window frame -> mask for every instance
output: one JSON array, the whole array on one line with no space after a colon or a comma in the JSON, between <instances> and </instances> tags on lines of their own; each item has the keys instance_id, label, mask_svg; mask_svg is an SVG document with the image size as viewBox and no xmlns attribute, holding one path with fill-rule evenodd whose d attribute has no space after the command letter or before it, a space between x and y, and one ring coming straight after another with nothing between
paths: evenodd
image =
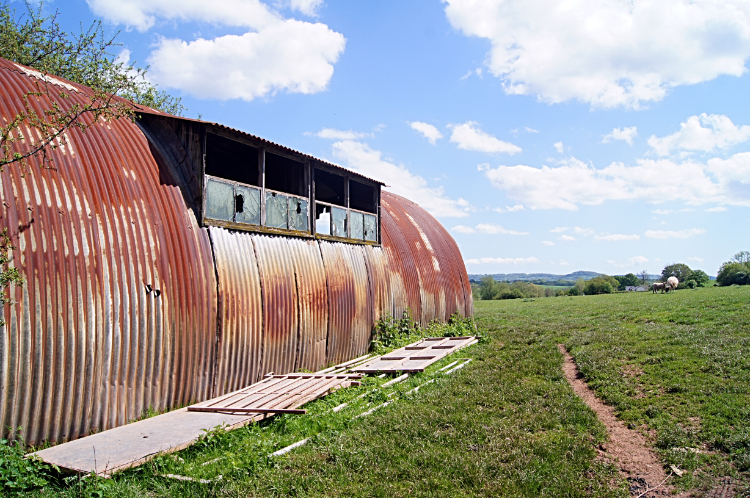
<instances>
[{"instance_id":1,"label":"window frame","mask_svg":"<svg viewBox=\"0 0 750 498\"><path fill-rule=\"evenodd\" d=\"M202 182L201 226L215 226L244 231L350 243L364 245L381 246L381 232L380 199L381 185L357 175L352 175L327 167L313 158L301 157L272 146L261 140L240 136L220 130L204 128L202 139ZM206 146L209 133L238 142L258 150L259 185L253 185L206 174ZM207 216L207 195L209 179L232 185L257 190L260 195L260 224L239 223L232 221L214 219ZM306 201L308 210L308 229L303 231L286 228L267 227L267 193L272 193ZM266 172L266 152L290 159L303 165L303 185L306 185L307 195L301 195L270 189L265 186ZM315 200L315 170L321 170L344 178L344 205L341 205ZM346 210L346 236L335 236L316 233L316 225L317 204ZM375 213L350 208L349 188L351 180L373 186ZM376 217L376 241L351 238L351 213L360 213ZM290 214L287 210L287 226L290 226Z\"/></svg>"}]
</instances>

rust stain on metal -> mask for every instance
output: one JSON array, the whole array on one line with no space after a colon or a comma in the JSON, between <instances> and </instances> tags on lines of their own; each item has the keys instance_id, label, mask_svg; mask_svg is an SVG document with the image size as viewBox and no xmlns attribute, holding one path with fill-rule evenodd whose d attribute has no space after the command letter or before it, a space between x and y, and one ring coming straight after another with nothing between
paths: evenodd
<instances>
[{"instance_id":1,"label":"rust stain on metal","mask_svg":"<svg viewBox=\"0 0 750 498\"><path fill-rule=\"evenodd\" d=\"M346 361L367 352L374 323L388 312L398 318L407 307L423 325L436 318L445 320L454 312L472 314L470 286L458 247L445 229L421 207L392 193L382 192L381 223L382 246L285 237L200 226L197 221L202 203L202 123L153 112L137 124L125 119L93 124L85 134L73 128L67 132L68 144L51 152L54 169L32 168L26 176L9 166L0 176L0 228L8 228L15 246L11 264L19 268L27 283L10 291L11 302L0 309L6 324L0 328L0 435L7 434L7 427L23 427L22 435L28 443L68 440L124 424L141 416L149 407L160 411L212 398L259 381L266 372L286 373L301 368L315 370L329 363ZM23 94L37 90L38 80L0 58L0 115L8 119L23 110ZM85 104L92 90L73 83L78 90L65 100L49 94L60 105ZM46 96L31 102L39 114L52 106Z\"/></svg>"}]
</instances>

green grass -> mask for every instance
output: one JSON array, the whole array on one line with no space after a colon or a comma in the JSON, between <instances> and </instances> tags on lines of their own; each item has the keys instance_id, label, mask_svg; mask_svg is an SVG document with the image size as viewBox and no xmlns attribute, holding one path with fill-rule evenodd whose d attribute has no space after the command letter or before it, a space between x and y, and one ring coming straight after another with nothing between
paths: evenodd
<instances>
[{"instance_id":1,"label":"green grass","mask_svg":"<svg viewBox=\"0 0 750 498\"><path fill-rule=\"evenodd\" d=\"M729 475L739 481L742 494L749 480L747 464L750 453L750 286L679 291L674 294L626 293L612 295L475 302L477 324L487 340L455 356L474 358L469 365L447 377L436 370L456 358L449 357L421 374L385 390L377 387L388 379L367 378L361 387L343 390L308 405L307 416L281 416L233 432L213 431L193 447L119 474L107 482L99 479L52 483L28 496L197 497L244 496L628 496L627 484L614 469L597 459L596 447L607 438L603 425L573 393L561 373L562 358L555 345L564 342L599 396L614 406L623 420L649 437L666 466L673 463L688 471L677 483L678 488L699 490L710 487L717 477ZM267 454L308 436L312 442L281 457L269 458ZM210 484L174 481L158 475L168 473L213 480ZM397 401L367 417L353 420L353 416L390 398ZM338 414L330 408L366 392L366 396ZM412 387L434 379L417 393L406 394Z\"/></svg>"}]
</instances>

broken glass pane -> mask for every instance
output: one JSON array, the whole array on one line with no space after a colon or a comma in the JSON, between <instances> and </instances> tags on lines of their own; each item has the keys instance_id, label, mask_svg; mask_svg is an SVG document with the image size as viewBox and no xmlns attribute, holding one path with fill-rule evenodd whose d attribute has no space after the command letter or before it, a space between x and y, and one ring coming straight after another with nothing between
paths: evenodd
<instances>
[{"instance_id":1,"label":"broken glass pane","mask_svg":"<svg viewBox=\"0 0 750 498\"><path fill-rule=\"evenodd\" d=\"M238 185L235 188L235 222L260 225L260 190Z\"/></svg>"},{"instance_id":2,"label":"broken glass pane","mask_svg":"<svg viewBox=\"0 0 750 498\"><path fill-rule=\"evenodd\" d=\"M207 183L206 200L206 217L217 220L233 221L234 210L235 206L234 193L234 189L233 185L218 181L209 178Z\"/></svg>"},{"instance_id":3,"label":"broken glass pane","mask_svg":"<svg viewBox=\"0 0 750 498\"><path fill-rule=\"evenodd\" d=\"M288 197L274 192L266 191L266 225L267 227L288 229Z\"/></svg>"},{"instance_id":4,"label":"broken glass pane","mask_svg":"<svg viewBox=\"0 0 750 498\"><path fill-rule=\"evenodd\" d=\"M346 224L347 214L346 210L341 208L331 207L331 235L341 237L347 237L347 228Z\"/></svg>"},{"instance_id":5,"label":"broken glass pane","mask_svg":"<svg viewBox=\"0 0 750 498\"><path fill-rule=\"evenodd\" d=\"M351 231L350 238L355 239L361 240L364 238L363 229L363 214L357 212L351 211L350 216L350 223Z\"/></svg>"},{"instance_id":6,"label":"broken glass pane","mask_svg":"<svg viewBox=\"0 0 750 498\"><path fill-rule=\"evenodd\" d=\"M289 197L289 221L290 225L289 228L293 230L308 231L308 222L309 218L308 213L308 204L307 200L293 197Z\"/></svg>"},{"instance_id":7,"label":"broken glass pane","mask_svg":"<svg viewBox=\"0 0 750 498\"><path fill-rule=\"evenodd\" d=\"M364 214L364 240L376 242L377 240L377 217L373 215Z\"/></svg>"},{"instance_id":8,"label":"broken glass pane","mask_svg":"<svg viewBox=\"0 0 750 498\"><path fill-rule=\"evenodd\" d=\"M330 208L322 205L316 204L316 219L315 228L317 234L329 235L331 234L330 217Z\"/></svg>"}]
</instances>

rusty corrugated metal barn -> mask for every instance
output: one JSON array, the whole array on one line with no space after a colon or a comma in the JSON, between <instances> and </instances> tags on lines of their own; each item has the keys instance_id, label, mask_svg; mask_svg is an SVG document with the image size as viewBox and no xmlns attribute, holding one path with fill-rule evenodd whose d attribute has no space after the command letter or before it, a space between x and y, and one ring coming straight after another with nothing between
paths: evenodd
<instances>
[{"instance_id":1,"label":"rusty corrugated metal barn","mask_svg":"<svg viewBox=\"0 0 750 498\"><path fill-rule=\"evenodd\" d=\"M283 373L301 369L313 370L366 353L375 321L386 314L400 316L408 307L417 321L446 320L454 313L472 315L471 290L459 249L450 235L431 215L410 200L381 190L381 183L334 165L222 125L176 117L139 107L140 119L95 123L85 132L68 129L66 145L52 151L52 169L34 168L25 174L10 166L0 175L2 229L6 227L15 247L11 264L21 271L26 284L10 289L11 302L2 307L4 325L0 330L0 427L20 427L27 443L68 440L128 423L149 409L164 410L213 397L252 384L268 372ZM88 87L48 77L0 58L0 114L7 121L23 110L23 96L47 84L51 96L29 99L40 114L55 102L64 107L87 101L93 93ZM71 97L57 98L61 90Z\"/></svg>"}]
</instances>

